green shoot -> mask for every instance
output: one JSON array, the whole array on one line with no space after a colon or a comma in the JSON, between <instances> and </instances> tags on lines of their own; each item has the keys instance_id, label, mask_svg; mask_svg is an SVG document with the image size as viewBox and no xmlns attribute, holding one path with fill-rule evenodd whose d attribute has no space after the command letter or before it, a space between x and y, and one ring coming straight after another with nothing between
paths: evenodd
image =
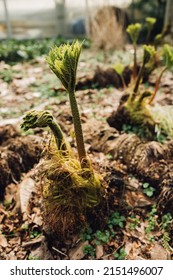
<instances>
[{"instance_id":1,"label":"green shoot","mask_svg":"<svg viewBox=\"0 0 173 280\"><path fill-rule=\"evenodd\" d=\"M111 234L109 230L106 230L103 232L99 230L97 230L95 234L96 239L95 242L96 245L101 245L99 244L104 243L108 244L110 240Z\"/></svg>"},{"instance_id":2,"label":"green shoot","mask_svg":"<svg viewBox=\"0 0 173 280\"><path fill-rule=\"evenodd\" d=\"M173 47L172 47L167 44L166 43L163 47L163 52L162 50L163 57L163 61L165 65L161 71L159 77L157 78L155 86L154 91L149 101L149 104L153 104L152 103L158 91L161 80L163 75L165 71L169 69L172 70L173 68Z\"/></svg>"},{"instance_id":3,"label":"green shoot","mask_svg":"<svg viewBox=\"0 0 173 280\"><path fill-rule=\"evenodd\" d=\"M155 23L156 23L156 18L151 17L147 17L145 20L147 25L147 34L146 39L146 43L147 45L150 39L151 32Z\"/></svg>"},{"instance_id":4,"label":"green shoot","mask_svg":"<svg viewBox=\"0 0 173 280\"><path fill-rule=\"evenodd\" d=\"M135 23L137 24L130 24L127 28L126 30L128 34L129 34L133 44L134 52L134 56L133 73L133 78L135 81L137 74L137 41L139 37L139 35L141 28L142 27L140 23Z\"/></svg>"},{"instance_id":5,"label":"green shoot","mask_svg":"<svg viewBox=\"0 0 173 280\"><path fill-rule=\"evenodd\" d=\"M154 204L152 207L151 211L148 213L148 218L147 220L148 224L145 230L146 234L147 234L154 230L158 224L157 219L158 216L157 213L156 205Z\"/></svg>"},{"instance_id":6,"label":"green shoot","mask_svg":"<svg viewBox=\"0 0 173 280\"><path fill-rule=\"evenodd\" d=\"M139 86L144 72L145 66L150 60L150 59L154 57L156 52L154 47L150 45L144 45L143 48L144 52L143 57L143 62L138 75L135 85L133 92L134 92L134 96L136 96L138 91Z\"/></svg>"},{"instance_id":7,"label":"green shoot","mask_svg":"<svg viewBox=\"0 0 173 280\"><path fill-rule=\"evenodd\" d=\"M154 39L154 45L157 50L158 45L162 42L163 36L163 35L164 34L160 33L156 35Z\"/></svg>"},{"instance_id":8,"label":"green shoot","mask_svg":"<svg viewBox=\"0 0 173 280\"><path fill-rule=\"evenodd\" d=\"M71 154L70 148L66 141L62 131L58 124L55 121L53 117L50 112L46 111L39 111L34 110L30 111L24 116L23 121L21 125L21 128L25 131L26 131L31 128L35 128L38 127L43 128L49 126L55 138L56 144L57 144L57 148L60 149L67 151L69 151Z\"/></svg>"},{"instance_id":9,"label":"green shoot","mask_svg":"<svg viewBox=\"0 0 173 280\"><path fill-rule=\"evenodd\" d=\"M77 231L85 219L86 208L93 207L97 205L100 201L101 195L101 179L100 175L94 172L90 162L86 155L82 129L77 102L75 96L76 74L78 61L82 45L77 41L70 45L68 44L53 48L47 57L47 61L51 69L61 81L69 95L74 124L79 160L76 159L71 146L66 140L64 135L61 129L49 111L38 111L34 110L27 113L23 119L21 126L26 132L29 129L39 127L43 128L48 126L51 130L53 135L44 155L45 160L42 162L40 170L40 175L42 175L42 182L43 208L44 220L49 231L59 235L63 239L68 232Z\"/></svg>"},{"instance_id":10,"label":"green shoot","mask_svg":"<svg viewBox=\"0 0 173 280\"><path fill-rule=\"evenodd\" d=\"M82 45L78 41L74 41L71 45L67 44L52 48L48 55L46 59L51 69L59 79L62 83L69 95L70 102L73 119L77 145L77 148L80 162L82 167L86 167L90 165L89 164L86 154L82 129L80 117L75 95L76 78L76 74L78 62L81 51Z\"/></svg>"},{"instance_id":11,"label":"green shoot","mask_svg":"<svg viewBox=\"0 0 173 280\"><path fill-rule=\"evenodd\" d=\"M140 225L140 221L139 217L133 215L129 217L129 220L130 222L128 226L130 230L134 230Z\"/></svg>"},{"instance_id":12,"label":"green shoot","mask_svg":"<svg viewBox=\"0 0 173 280\"><path fill-rule=\"evenodd\" d=\"M124 260L127 255L124 248L122 248L117 252L118 251L114 252L114 254L113 255L116 260Z\"/></svg>"},{"instance_id":13,"label":"green shoot","mask_svg":"<svg viewBox=\"0 0 173 280\"><path fill-rule=\"evenodd\" d=\"M126 84L123 76L123 72L125 68L125 66L124 65L120 63L117 63L114 65L114 69L118 75L119 75L124 89L126 88Z\"/></svg>"},{"instance_id":14,"label":"green shoot","mask_svg":"<svg viewBox=\"0 0 173 280\"><path fill-rule=\"evenodd\" d=\"M147 195L148 197L152 197L153 195L156 190L156 189L151 186L150 185L148 182L144 182L146 183L143 183L142 188L143 186L143 193Z\"/></svg>"},{"instance_id":15,"label":"green shoot","mask_svg":"<svg viewBox=\"0 0 173 280\"><path fill-rule=\"evenodd\" d=\"M125 220L126 220L125 216L120 215L120 213L116 211L117 212L113 212L108 221L108 226L111 230L114 226L119 226L121 228L125 227L124 226Z\"/></svg>"},{"instance_id":16,"label":"green shoot","mask_svg":"<svg viewBox=\"0 0 173 280\"><path fill-rule=\"evenodd\" d=\"M93 258L95 255L95 249L92 245L88 244L89 245L85 245L83 248L83 252L85 256L88 255L92 256Z\"/></svg>"}]
</instances>

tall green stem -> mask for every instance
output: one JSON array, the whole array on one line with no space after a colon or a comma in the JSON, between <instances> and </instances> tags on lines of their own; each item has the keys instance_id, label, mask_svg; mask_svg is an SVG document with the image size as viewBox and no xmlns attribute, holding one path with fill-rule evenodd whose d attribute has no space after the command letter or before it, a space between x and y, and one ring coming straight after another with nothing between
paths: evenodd
<instances>
[{"instance_id":1,"label":"tall green stem","mask_svg":"<svg viewBox=\"0 0 173 280\"><path fill-rule=\"evenodd\" d=\"M134 50L134 58L133 73L133 78L135 81L137 74L137 50L136 43L133 44Z\"/></svg>"},{"instance_id":2,"label":"tall green stem","mask_svg":"<svg viewBox=\"0 0 173 280\"><path fill-rule=\"evenodd\" d=\"M151 104L155 97L158 91L161 80L162 77L164 72L169 68L167 67L165 67L161 72L156 82L155 86L154 91L149 101L149 104Z\"/></svg>"},{"instance_id":3,"label":"tall green stem","mask_svg":"<svg viewBox=\"0 0 173 280\"><path fill-rule=\"evenodd\" d=\"M151 27L149 27L148 30L146 38L146 44L148 44L150 39L151 31L153 26Z\"/></svg>"},{"instance_id":4,"label":"tall green stem","mask_svg":"<svg viewBox=\"0 0 173 280\"><path fill-rule=\"evenodd\" d=\"M75 133L77 146L78 153L80 162L82 167L83 167L83 164L86 168L86 153L84 144L84 140L83 135L81 122L79 112L78 106L76 100L75 93L73 92L75 91L69 93L69 95L71 108L73 119Z\"/></svg>"},{"instance_id":5,"label":"tall green stem","mask_svg":"<svg viewBox=\"0 0 173 280\"><path fill-rule=\"evenodd\" d=\"M134 92L134 96L138 95L137 94L137 93L141 79L143 74L144 70L145 63L143 63L140 69L137 79L133 92Z\"/></svg>"},{"instance_id":6,"label":"tall green stem","mask_svg":"<svg viewBox=\"0 0 173 280\"><path fill-rule=\"evenodd\" d=\"M121 75L120 76L120 77L122 84L124 90L127 88L124 77L123 78L123 74Z\"/></svg>"}]
</instances>

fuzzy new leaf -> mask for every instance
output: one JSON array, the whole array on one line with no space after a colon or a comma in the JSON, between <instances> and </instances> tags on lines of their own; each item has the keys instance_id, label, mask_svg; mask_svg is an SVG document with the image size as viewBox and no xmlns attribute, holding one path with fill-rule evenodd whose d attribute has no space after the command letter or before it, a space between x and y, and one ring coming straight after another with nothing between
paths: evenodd
<instances>
[{"instance_id":1,"label":"fuzzy new leaf","mask_svg":"<svg viewBox=\"0 0 173 280\"><path fill-rule=\"evenodd\" d=\"M144 51L144 55L143 59L144 63L145 64L149 62L150 58L153 58L155 56L156 52L155 48L153 46L149 45L144 45L143 47Z\"/></svg>"},{"instance_id":2,"label":"fuzzy new leaf","mask_svg":"<svg viewBox=\"0 0 173 280\"><path fill-rule=\"evenodd\" d=\"M156 18L151 17L147 17L145 20L149 28L152 28L153 26L156 22Z\"/></svg>"},{"instance_id":3,"label":"fuzzy new leaf","mask_svg":"<svg viewBox=\"0 0 173 280\"><path fill-rule=\"evenodd\" d=\"M81 45L78 41L74 41L71 45L69 44L65 44L58 47L58 46L53 47L50 51L46 59L51 69L60 80L65 88L68 92L72 92L75 90L76 80L76 74L78 62L81 51L82 43Z\"/></svg>"},{"instance_id":4,"label":"fuzzy new leaf","mask_svg":"<svg viewBox=\"0 0 173 280\"><path fill-rule=\"evenodd\" d=\"M31 128L41 127L45 127L52 123L53 119L53 116L47 111L39 111L34 110L30 111L24 116L23 121L21 125L21 128L25 131L26 131Z\"/></svg>"},{"instance_id":5,"label":"fuzzy new leaf","mask_svg":"<svg viewBox=\"0 0 173 280\"><path fill-rule=\"evenodd\" d=\"M170 69L173 68L173 47L172 47L167 44L165 44L163 48L163 59L166 66L166 67Z\"/></svg>"},{"instance_id":6,"label":"fuzzy new leaf","mask_svg":"<svg viewBox=\"0 0 173 280\"><path fill-rule=\"evenodd\" d=\"M117 74L122 75L122 74L124 70L125 66L120 63L118 63L114 65L114 68L117 73Z\"/></svg>"},{"instance_id":7,"label":"fuzzy new leaf","mask_svg":"<svg viewBox=\"0 0 173 280\"><path fill-rule=\"evenodd\" d=\"M140 23L136 23L134 24L130 24L127 28L126 30L129 34L131 38L132 42L136 44L137 41L139 37L139 33L141 28L141 24Z\"/></svg>"}]
</instances>

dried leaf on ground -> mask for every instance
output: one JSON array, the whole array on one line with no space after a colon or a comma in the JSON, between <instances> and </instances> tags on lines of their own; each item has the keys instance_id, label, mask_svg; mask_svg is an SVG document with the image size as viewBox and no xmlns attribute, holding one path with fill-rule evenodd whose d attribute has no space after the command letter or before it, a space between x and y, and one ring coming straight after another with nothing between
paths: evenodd
<instances>
[{"instance_id":1,"label":"dried leaf on ground","mask_svg":"<svg viewBox=\"0 0 173 280\"><path fill-rule=\"evenodd\" d=\"M165 249L157 242L156 241L150 251L151 259L152 260L167 260L171 259L170 257L170 253Z\"/></svg>"},{"instance_id":2,"label":"dried leaf on ground","mask_svg":"<svg viewBox=\"0 0 173 280\"><path fill-rule=\"evenodd\" d=\"M84 256L83 248L87 245L88 245L88 241L84 241L86 242L80 242L76 247L71 249L69 252L69 259L72 260L81 260Z\"/></svg>"},{"instance_id":3,"label":"dried leaf on ground","mask_svg":"<svg viewBox=\"0 0 173 280\"><path fill-rule=\"evenodd\" d=\"M143 207L148 206L153 204L153 201L142 193L142 191L131 191L127 190L125 194L125 199L128 205L130 205L132 207Z\"/></svg>"},{"instance_id":4,"label":"dried leaf on ground","mask_svg":"<svg viewBox=\"0 0 173 280\"><path fill-rule=\"evenodd\" d=\"M19 187L20 187L19 194L20 198L20 202L21 212L23 213L27 212L29 201L30 197L32 192L35 191L35 181L29 177L27 176L21 183Z\"/></svg>"},{"instance_id":5,"label":"dried leaf on ground","mask_svg":"<svg viewBox=\"0 0 173 280\"><path fill-rule=\"evenodd\" d=\"M0 246L4 248L6 248L7 244L8 245L6 237L4 235L0 234Z\"/></svg>"},{"instance_id":6,"label":"dried leaf on ground","mask_svg":"<svg viewBox=\"0 0 173 280\"><path fill-rule=\"evenodd\" d=\"M127 238L125 245L125 251L127 255L129 260L133 260L137 259L135 260L139 259L139 257L141 253L141 245L139 241L136 241L132 242L128 239Z\"/></svg>"},{"instance_id":7,"label":"dried leaf on ground","mask_svg":"<svg viewBox=\"0 0 173 280\"><path fill-rule=\"evenodd\" d=\"M96 258L99 259L104 255L104 252L103 245L97 245L96 248Z\"/></svg>"}]
</instances>

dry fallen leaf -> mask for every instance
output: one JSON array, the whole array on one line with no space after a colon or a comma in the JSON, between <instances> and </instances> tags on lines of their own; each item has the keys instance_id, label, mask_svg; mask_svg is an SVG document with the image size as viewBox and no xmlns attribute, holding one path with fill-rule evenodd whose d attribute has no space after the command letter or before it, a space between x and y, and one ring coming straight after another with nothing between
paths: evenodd
<instances>
[{"instance_id":1,"label":"dry fallen leaf","mask_svg":"<svg viewBox=\"0 0 173 280\"><path fill-rule=\"evenodd\" d=\"M50 252L46 246L47 245L42 245L41 243L41 246L36 248L32 249L29 256L30 256L30 258L41 260L53 260L53 257Z\"/></svg>"},{"instance_id":2,"label":"dry fallen leaf","mask_svg":"<svg viewBox=\"0 0 173 280\"><path fill-rule=\"evenodd\" d=\"M6 237L4 235L0 234L0 246L3 246L1 247L6 248L7 244L8 245Z\"/></svg>"},{"instance_id":3,"label":"dry fallen leaf","mask_svg":"<svg viewBox=\"0 0 173 280\"><path fill-rule=\"evenodd\" d=\"M96 248L96 258L99 259L103 256L104 252L103 247L103 245L97 245Z\"/></svg>"},{"instance_id":4,"label":"dry fallen leaf","mask_svg":"<svg viewBox=\"0 0 173 280\"><path fill-rule=\"evenodd\" d=\"M84 257L84 253L83 250L84 246L88 245L88 241L84 241L86 242L81 242L76 246L78 247L72 248L69 252L69 259L72 260L80 260Z\"/></svg>"},{"instance_id":5,"label":"dry fallen leaf","mask_svg":"<svg viewBox=\"0 0 173 280\"><path fill-rule=\"evenodd\" d=\"M32 179L27 177L21 182L20 187L19 195L20 197L20 202L21 212L23 213L27 212L28 205L31 194L35 189L35 181Z\"/></svg>"},{"instance_id":6,"label":"dry fallen leaf","mask_svg":"<svg viewBox=\"0 0 173 280\"><path fill-rule=\"evenodd\" d=\"M32 214L31 216L33 223L39 226L42 226L43 222L42 216L40 215L37 216L36 214Z\"/></svg>"},{"instance_id":7,"label":"dry fallen leaf","mask_svg":"<svg viewBox=\"0 0 173 280\"><path fill-rule=\"evenodd\" d=\"M15 252L11 251L8 255L7 260L17 260L17 257Z\"/></svg>"},{"instance_id":8,"label":"dry fallen leaf","mask_svg":"<svg viewBox=\"0 0 173 280\"><path fill-rule=\"evenodd\" d=\"M21 238L19 237L15 237L11 239L10 238L9 243L11 245L20 245L21 243Z\"/></svg>"},{"instance_id":9,"label":"dry fallen leaf","mask_svg":"<svg viewBox=\"0 0 173 280\"><path fill-rule=\"evenodd\" d=\"M145 220L144 222L140 221L140 225L135 227L136 228L132 229L130 227L130 220L126 225L126 231L124 232L127 236L131 237L136 238L143 243L148 244L149 242L147 234L146 236L146 231L145 231L147 226L147 222Z\"/></svg>"},{"instance_id":10,"label":"dry fallen leaf","mask_svg":"<svg viewBox=\"0 0 173 280\"><path fill-rule=\"evenodd\" d=\"M3 220L5 216L6 215L1 214L0 215L0 222L1 224Z\"/></svg>"},{"instance_id":11,"label":"dry fallen leaf","mask_svg":"<svg viewBox=\"0 0 173 280\"><path fill-rule=\"evenodd\" d=\"M141 243L138 241L131 242L128 238L125 244L125 251L128 257L126 258L129 260L134 260L143 259L141 255L142 254L141 249Z\"/></svg>"},{"instance_id":12,"label":"dry fallen leaf","mask_svg":"<svg viewBox=\"0 0 173 280\"><path fill-rule=\"evenodd\" d=\"M170 253L159 244L160 243L155 242L153 246L150 251L151 259L152 260L169 260L170 258Z\"/></svg>"},{"instance_id":13,"label":"dry fallen leaf","mask_svg":"<svg viewBox=\"0 0 173 280\"><path fill-rule=\"evenodd\" d=\"M132 191L126 190L125 197L125 199L128 205L130 205L132 207L143 207L148 206L153 204L153 201L142 193L141 191Z\"/></svg>"}]
</instances>

